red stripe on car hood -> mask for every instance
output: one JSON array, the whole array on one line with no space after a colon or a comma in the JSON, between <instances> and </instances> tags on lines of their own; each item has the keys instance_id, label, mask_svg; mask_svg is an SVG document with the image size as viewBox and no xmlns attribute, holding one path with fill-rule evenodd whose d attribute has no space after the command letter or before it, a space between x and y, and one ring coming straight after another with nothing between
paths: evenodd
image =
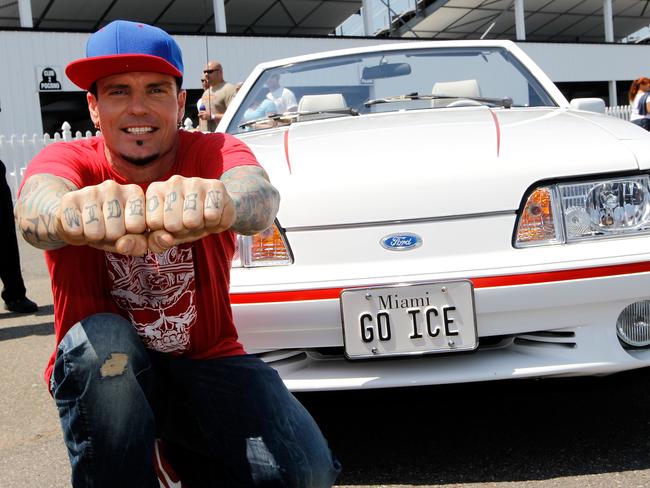
<instances>
[{"instance_id":1,"label":"red stripe on car hood","mask_svg":"<svg viewBox=\"0 0 650 488\"><path fill-rule=\"evenodd\" d=\"M289 130L286 130L284 134L284 146L285 156L289 171L289 174L291 174L291 166L289 156L288 140L289 136Z\"/></svg>"},{"instance_id":2,"label":"red stripe on car hood","mask_svg":"<svg viewBox=\"0 0 650 488\"><path fill-rule=\"evenodd\" d=\"M490 113L492 116L495 125L496 131L496 153L497 157L499 157L500 151L500 140L501 136L500 132L500 124L498 118L496 114L493 110L489 109Z\"/></svg>"},{"instance_id":3,"label":"red stripe on car hood","mask_svg":"<svg viewBox=\"0 0 650 488\"><path fill-rule=\"evenodd\" d=\"M565 281L640 273L650 271L650 260L645 262L608 266L546 272L471 278L474 288L485 288ZM361 288L367 288L368 286L349 287L266 292L248 293L230 293L231 304L239 304L300 301L311 300L338 299L342 289Z\"/></svg>"}]
</instances>

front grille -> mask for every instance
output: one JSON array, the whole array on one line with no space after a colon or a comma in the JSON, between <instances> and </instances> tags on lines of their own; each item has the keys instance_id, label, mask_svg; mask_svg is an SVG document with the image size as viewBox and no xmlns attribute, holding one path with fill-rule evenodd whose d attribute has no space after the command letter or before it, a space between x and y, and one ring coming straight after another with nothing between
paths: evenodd
<instances>
[{"instance_id":1,"label":"front grille","mask_svg":"<svg viewBox=\"0 0 650 488\"><path fill-rule=\"evenodd\" d=\"M572 348L576 348L575 331L560 330L552 331L544 331L532 332L515 336L513 341L515 345L535 347L549 347Z\"/></svg>"},{"instance_id":2,"label":"front grille","mask_svg":"<svg viewBox=\"0 0 650 488\"><path fill-rule=\"evenodd\" d=\"M257 354L258 357L268 364L286 364L303 361L306 356L306 351L299 349L281 349Z\"/></svg>"},{"instance_id":3,"label":"front grille","mask_svg":"<svg viewBox=\"0 0 650 488\"><path fill-rule=\"evenodd\" d=\"M549 331L539 331L516 335L507 335L479 337L479 345L476 351L465 353L471 354L483 351L506 348L512 346L572 348L576 348L575 332L568 330L553 330ZM283 349L257 354L265 362L276 366L288 366L299 363L307 359L320 361L325 360L339 360L344 358L344 348L340 347L330 347L303 349Z\"/></svg>"}]
</instances>

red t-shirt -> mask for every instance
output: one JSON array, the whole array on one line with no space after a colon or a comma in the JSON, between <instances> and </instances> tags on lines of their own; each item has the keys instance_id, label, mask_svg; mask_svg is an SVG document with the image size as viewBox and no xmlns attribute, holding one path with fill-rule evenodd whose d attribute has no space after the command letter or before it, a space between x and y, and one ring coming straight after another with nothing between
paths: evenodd
<instances>
[{"instance_id":1,"label":"red t-shirt","mask_svg":"<svg viewBox=\"0 0 650 488\"><path fill-rule=\"evenodd\" d=\"M243 354L244 349L237 339L229 299L229 275L235 243L233 231L208 235L197 241L172 248L161 254L149 253L142 257L131 257L103 251L87 246L67 246L44 253L51 278L54 306L56 345L75 323L93 314L107 312L120 314L132 322L147 348L163 352L195 358L210 358ZM241 165L259 165L249 148L236 138L225 134L190 133L181 130L175 164L159 181L164 181L173 175L216 179L231 168ZM46 173L66 178L80 188L98 184L108 179L127 184L124 178L112 170L105 156L103 138L95 137L74 142L50 144L29 163L24 180L35 174ZM45 379L49 382L55 358L56 348L45 370Z\"/></svg>"}]
</instances>

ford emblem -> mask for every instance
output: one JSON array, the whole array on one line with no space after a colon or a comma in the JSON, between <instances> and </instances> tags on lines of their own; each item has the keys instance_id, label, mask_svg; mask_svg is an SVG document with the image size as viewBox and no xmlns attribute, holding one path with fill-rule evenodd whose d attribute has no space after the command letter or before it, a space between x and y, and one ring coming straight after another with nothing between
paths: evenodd
<instances>
[{"instance_id":1,"label":"ford emblem","mask_svg":"<svg viewBox=\"0 0 650 488\"><path fill-rule=\"evenodd\" d=\"M396 251L401 251L414 249L422 245L422 240L419 235L412 233L396 233L383 237L380 241L381 246L387 250Z\"/></svg>"}]
</instances>

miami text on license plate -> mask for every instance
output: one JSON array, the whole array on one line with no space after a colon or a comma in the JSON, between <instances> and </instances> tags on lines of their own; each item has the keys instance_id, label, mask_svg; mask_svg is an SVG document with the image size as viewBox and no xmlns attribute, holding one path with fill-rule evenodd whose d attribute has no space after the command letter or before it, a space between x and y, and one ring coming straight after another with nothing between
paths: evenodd
<instances>
[{"instance_id":1,"label":"miami text on license plate","mask_svg":"<svg viewBox=\"0 0 650 488\"><path fill-rule=\"evenodd\" d=\"M455 281L342 290L340 299L346 357L354 359L474 350L477 345L476 324L472 283L466 280Z\"/></svg>"}]
</instances>

